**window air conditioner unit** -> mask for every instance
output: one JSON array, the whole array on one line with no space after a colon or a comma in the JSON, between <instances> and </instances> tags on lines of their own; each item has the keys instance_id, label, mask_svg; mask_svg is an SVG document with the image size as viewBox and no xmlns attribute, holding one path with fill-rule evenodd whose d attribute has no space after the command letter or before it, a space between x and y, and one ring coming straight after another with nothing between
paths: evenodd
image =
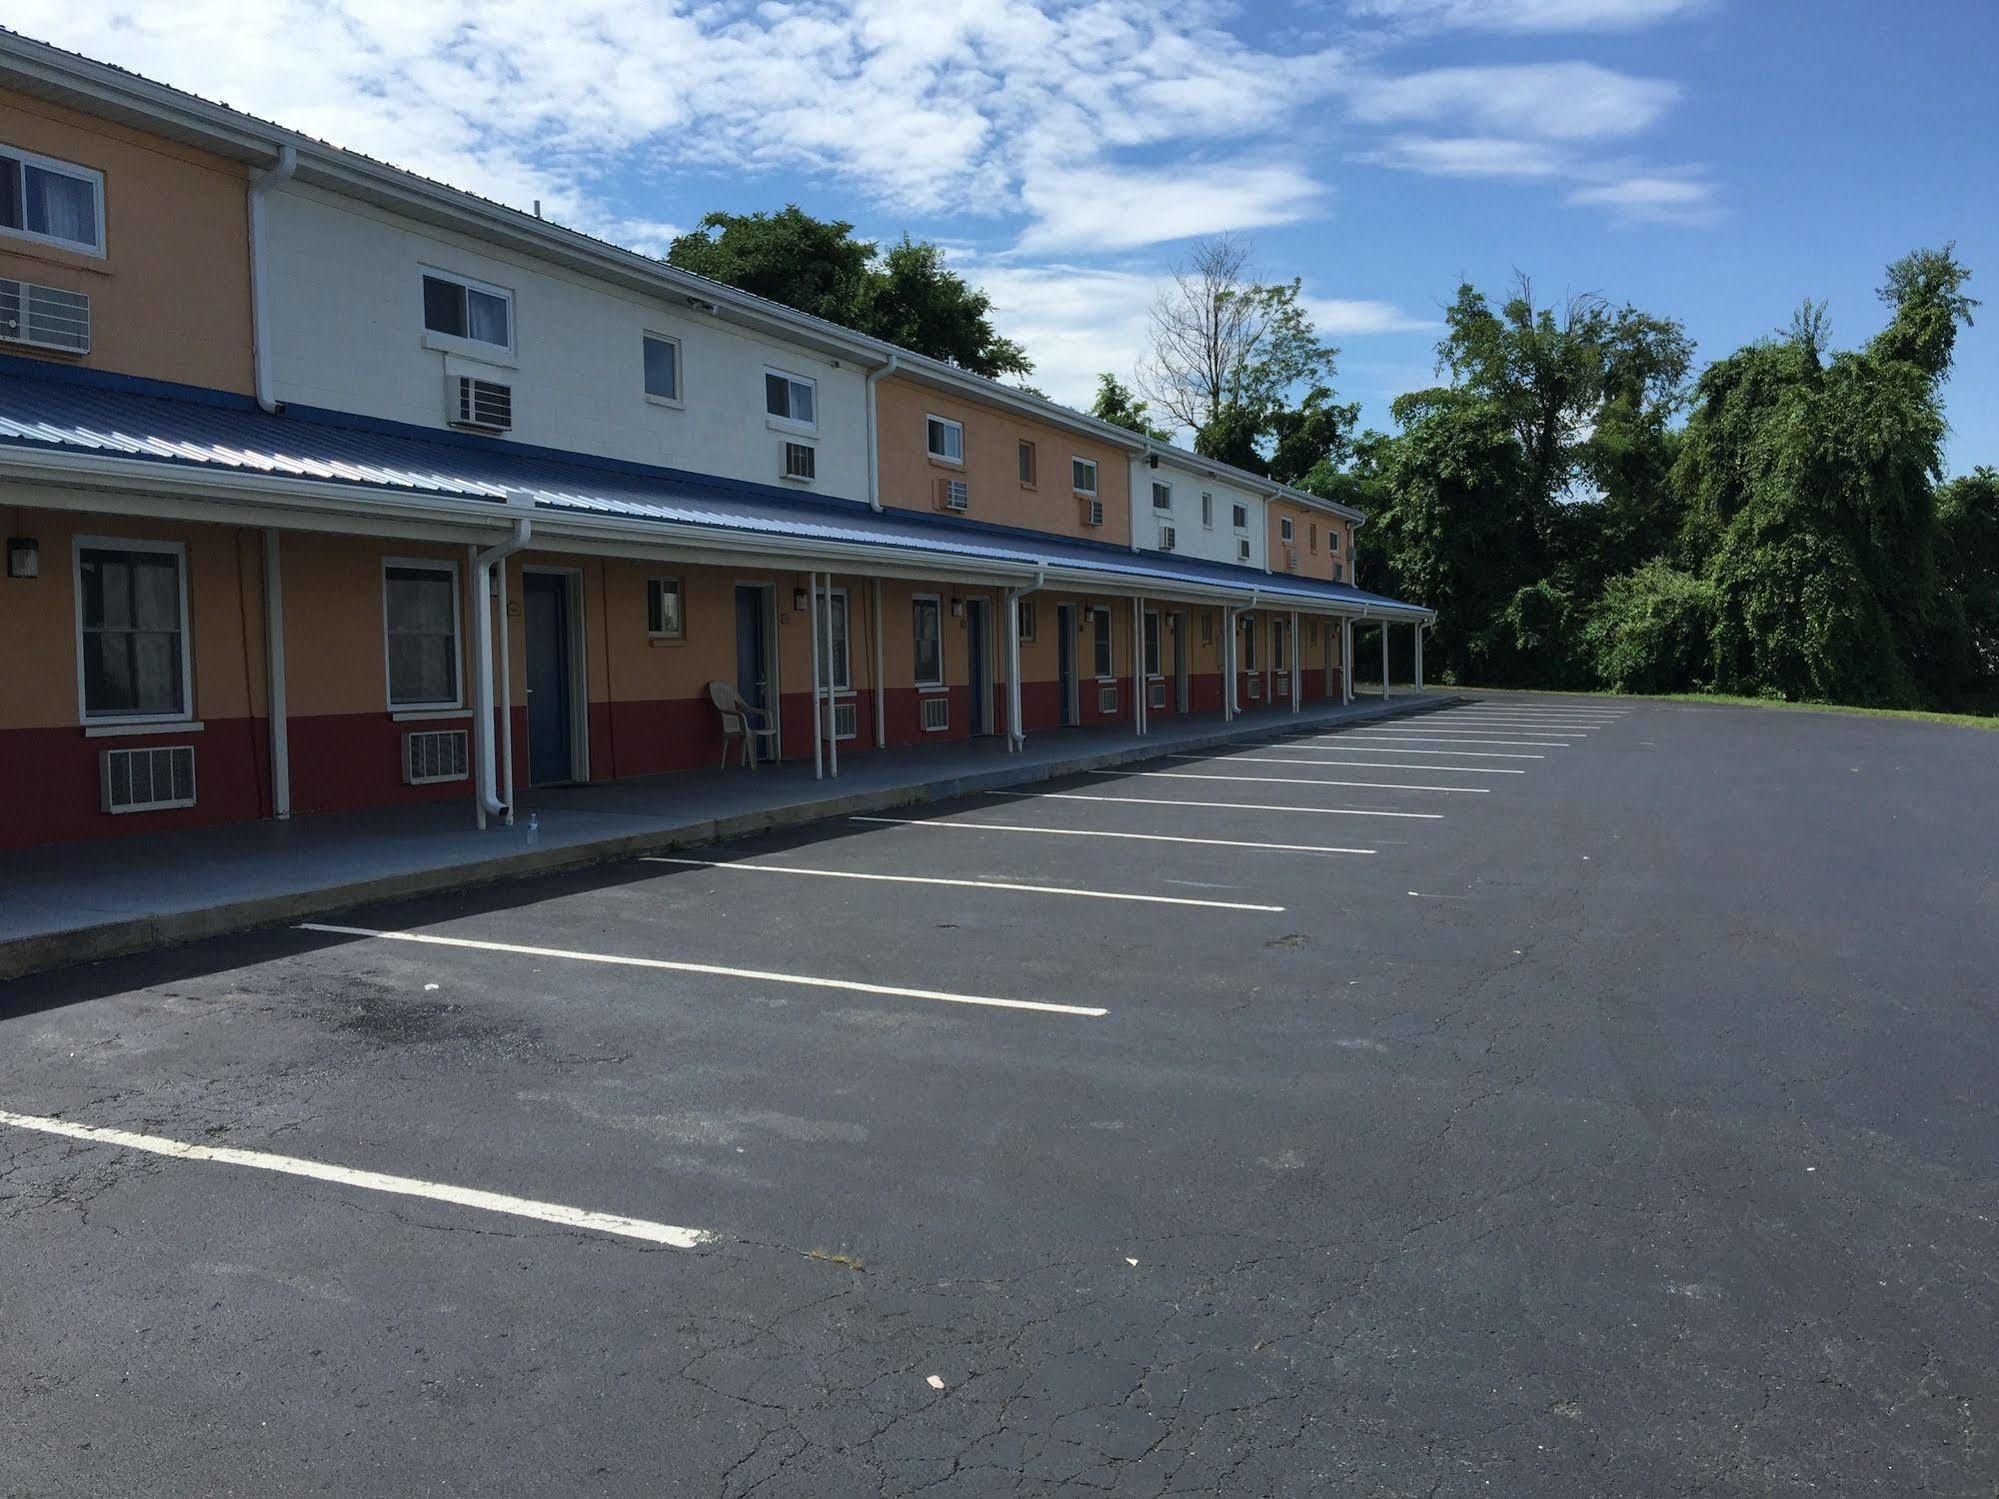
<instances>
[{"instance_id":1,"label":"window air conditioner unit","mask_svg":"<svg viewBox=\"0 0 1999 1499\"><path fill-rule=\"evenodd\" d=\"M1101 684L1099 688L1098 708L1101 715L1112 715L1118 712L1118 687L1114 684Z\"/></svg>"},{"instance_id":2,"label":"window air conditioner unit","mask_svg":"<svg viewBox=\"0 0 1999 1499\"><path fill-rule=\"evenodd\" d=\"M938 478L935 484L935 503L938 510L963 513L969 510L969 486L966 480L958 478Z\"/></svg>"},{"instance_id":3,"label":"window air conditioner unit","mask_svg":"<svg viewBox=\"0 0 1999 1499\"><path fill-rule=\"evenodd\" d=\"M411 731L403 738L403 779L405 784L417 785L466 780L468 776L468 731L463 729Z\"/></svg>"},{"instance_id":4,"label":"window air conditioner unit","mask_svg":"<svg viewBox=\"0 0 1999 1499\"><path fill-rule=\"evenodd\" d=\"M125 813L193 806L196 800L194 745L105 750L101 757L101 807L105 813Z\"/></svg>"},{"instance_id":5,"label":"window air conditioner unit","mask_svg":"<svg viewBox=\"0 0 1999 1499\"><path fill-rule=\"evenodd\" d=\"M1162 526L1159 531L1159 544L1160 550L1168 552L1176 550L1177 537L1176 528L1172 526Z\"/></svg>"},{"instance_id":6,"label":"window air conditioner unit","mask_svg":"<svg viewBox=\"0 0 1999 1499\"><path fill-rule=\"evenodd\" d=\"M1261 699L1262 693L1262 679L1260 675L1253 672L1247 677L1247 696L1250 701L1257 701Z\"/></svg>"},{"instance_id":7,"label":"window air conditioner unit","mask_svg":"<svg viewBox=\"0 0 1999 1499\"><path fill-rule=\"evenodd\" d=\"M0 279L0 341L72 353L87 353L91 346L90 296L11 279Z\"/></svg>"},{"instance_id":8,"label":"window air conditioner unit","mask_svg":"<svg viewBox=\"0 0 1999 1499\"><path fill-rule=\"evenodd\" d=\"M447 419L450 425L464 429L496 433L511 431L512 424L513 388L509 385L477 377L460 375L447 377Z\"/></svg>"},{"instance_id":9,"label":"window air conditioner unit","mask_svg":"<svg viewBox=\"0 0 1999 1499\"><path fill-rule=\"evenodd\" d=\"M855 739L858 734L858 711L856 702L836 702L832 707L833 738L842 741Z\"/></svg>"},{"instance_id":10,"label":"window air conditioner unit","mask_svg":"<svg viewBox=\"0 0 1999 1499\"><path fill-rule=\"evenodd\" d=\"M926 732L938 732L947 730L949 726L949 699L947 695L940 693L924 697L921 701L921 727Z\"/></svg>"},{"instance_id":11,"label":"window air conditioner unit","mask_svg":"<svg viewBox=\"0 0 1999 1499\"><path fill-rule=\"evenodd\" d=\"M1167 700L1167 689L1165 683L1155 683L1150 685L1149 702L1151 708L1161 710L1165 709Z\"/></svg>"},{"instance_id":12,"label":"window air conditioner unit","mask_svg":"<svg viewBox=\"0 0 1999 1499\"><path fill-rule=\"evenodd\" d=\"M1080 524L1086 527L1101 527L1104 523L1104 507L1100 498L1082 498L1080 502Z\"/></svg>"},{"instance_id":13,"label":"window air conditioner unit","mask_svg":"<svg viewBox=\"0 0 1999 1499\"><path fill-rule=\"evenodd\" d=\"M1298 556L1295 546L1286 546L1286 570L1295 573L1298 569Z\"/></svg>"},{"instance_id":14,"label":"window air conditioner unit","mask_svg":"<svg viewBox=\"0 0 1999 1499\"><path fill-rule=\"evenodd\" d=\"M782 478L798 481L813 481L816 477L816 450L813 445L788 441L784 444Z\"/></svg>"}]
</instances>

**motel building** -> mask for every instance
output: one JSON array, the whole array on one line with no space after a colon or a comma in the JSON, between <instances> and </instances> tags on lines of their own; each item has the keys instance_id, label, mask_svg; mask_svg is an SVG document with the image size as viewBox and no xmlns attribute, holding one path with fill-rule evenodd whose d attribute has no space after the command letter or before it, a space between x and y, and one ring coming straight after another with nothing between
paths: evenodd
<instances>
[{"instance_id":1,"label":"motel building","mask_svg":"<svg viewBox=\"0 0 1999 1499\"><path fill-rule=\"evenodd\" d=\"M0 766L11 796L0 848L452 799L482 824L509 820L520 789L714 768L742 757L717 698L751 705L759 757L813 763L823 776L869 752L990 736L1005 749L1062 726L1147 728L1177 715L1283 714L1353 694L1353 629L1409 625L1419 645L1429 610L1360 590L1351 570L1359 514L457 190L74 55L0 34L0 639Z\"/></svg>"}]
</instances>

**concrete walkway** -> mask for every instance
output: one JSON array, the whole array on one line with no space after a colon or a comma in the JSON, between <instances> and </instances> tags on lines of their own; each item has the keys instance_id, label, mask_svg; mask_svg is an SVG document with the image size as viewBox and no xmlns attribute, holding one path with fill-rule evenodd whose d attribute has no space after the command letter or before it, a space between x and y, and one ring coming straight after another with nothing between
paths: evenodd
<instances>
[{"instance_id":1,"label":"concrete walkway","mask_svg":"<svg viewBox=\"0 0 1999 1499\"><path fill-rule=\"evenodd\" d=\"M1031 735L1021 755L1008 755L1000 738L843 757L839 779L815 780L810 763L685 773L523 793L515 827L475 830L469 800L51 846L8 854L0 871L0 979L325 914L361 904L556 872L838 816L955 797L1279 733L1430 711L1457 700L1448 694L1408 692L1383 702L1378 692L1348 707L1316 705L1296 714L1265 708L1226 724L1219 714L1167 719L1142 738L1123 728L1054 730Z\"/></svg>"}]
</instances>

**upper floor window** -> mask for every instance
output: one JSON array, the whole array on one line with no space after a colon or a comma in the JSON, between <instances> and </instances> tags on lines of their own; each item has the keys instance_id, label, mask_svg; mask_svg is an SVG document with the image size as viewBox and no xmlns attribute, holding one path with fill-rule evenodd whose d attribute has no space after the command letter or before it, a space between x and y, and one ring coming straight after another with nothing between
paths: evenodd
<instances>
[{"instance_id":1,"label":"upper floor window","mask_svg":"<svg viewBox=\"0 0 1999 1499\"><path fill-rule=\"evenodd\" d=\"M16 236L102 255L103 251L103 179L100 172L0 145L0 230Z\"/></svg>"},{"instance_id":2,"label":"upper floor window","mask_svg":"<svg viewBox=\"0 0 1999 1499\"><path fill-rule=\"evenodd\" d=\"M663 335L645 334L642 339L644 391L648 398L677 405L681 399L680 345L678 340Z\"/></svg>"},{"instance_id":3,"label":"upper floor window","mask_svg":"<svg viewBox=\"0 0 1999 1499\"><path fill-rule=\"evenodd\" d=\"M79 544L76 554L83 718L90 719L191 717L184 552L177 543L119 542Z\"/></svg>"},{"instance_id":4,"label":"upper floor window","mask_svg":"<svg viewBox=\"0 0 1999 1499\"><path fill-rule=\"evenodd\" d=\"M1211 492L1203 492L1201 496L1201 520L1203 527L1212 528L1214 515L1214 507L1213 496Z\"/></svg>"},{"instance_id":5,"label":"upper floor window","mask_svg":"<svg viewBox=\"0 0 1999 1499\"><path fill-rule=\"evenodd\" d=\"M1295 532L1294 521L1289 517L1280 517L1280 538L1287 543L1293 541Z\"/></svg>"},{"instance_id":6,"label":"upper floor window","mask_svg":"<svg viewBox=\"0 0 1999 1499\"><path fill-rule=\"evenodd\" d=\"M1098 483L1098 469L1095 461L1075 456L1072 460L1072 486L1076 493L1091 496L1096 495Z\"/></svg>"},{"instance_id":7,"label":"upper floor window","mask_svg":"<svg viewBox=\"0 0 1999 1499\"><path fill-rule=\"evenodd\" d=\"M1316 555L1319 549L1319 531L1316 523L1309 523L1308 528L1308 540L1309 550Z\"/></svg>"},{"instance_id":8,"label":"upper floor window","mask_svg":"<svg viewBox=\"0 0 1999 1499\"><path fill-rule=\"evenodd\" d=\"M1248 522L1248 513L1247 506L1242 504L1235 504L1232 508L1232 523L1234 528L1238 530L1246 529Z\"/></svg>"},{"instance_id":9,"label":"upper floor window","mask_svg":"<svg viewBox=\"0 0 1999 1499\"><path fill-rule=\"evenodd\" d=\"M816 427L816 381L779 371L765 370L766 410L770 418L805 428Z\"/></svg>"},{"instance_id":10,"label":"upper floor window","mask_svg":"<svg viewBox=\"0 0 1999 1499\"><path fill-rule=\"evenodd\" d=\"M964 460L964 437L962 423L933 415L926 417L926 435L927 451L930 457L953 464L962 464Z\"/></svg>"},{"instance_id":11,"label":"upper floor window","mask_svg":"<svg viewBox=\"0 0 1999 1499\"><path fill-rule=\"evenodd\" d=\"M425 271L422 280L425 332L501 350L512 350L512 294L505 289L434 271Z\"/></svg>"},{"instance_id":12,"label":"upper floor window","mask_svg":"<svg viewBox=\"0 0 1999 1499\"><path fill-rule=\"evenodd\" d=\"M1328 528L1328 543L1329 551L1335 554L1339 553L1341 549L1341 532L1336 528Z\"/></svg>"},{"instance_id":13,"label":"upper floor window","mask_svg":"<svg viewBox=\"0 0 1999 1499\"><path fill-rule=\"evenodd\" d=\"M1155 481L1151 484L1151 497L1152 507L1156 510L1170 510L1172 503L1171 484Z\"/></svg>"},{"instance_id":14,"label":"upper floor window","mask_svg":"<svg viewBox=\"0 0 1999 1499\"><path fill-rule=\"evenodd\" d=\"M1035 443L1023 440L1018 445L1019 482L1023 487L1034 488L1037 481L1037 452Z\"/></svg>"}]
</instances>

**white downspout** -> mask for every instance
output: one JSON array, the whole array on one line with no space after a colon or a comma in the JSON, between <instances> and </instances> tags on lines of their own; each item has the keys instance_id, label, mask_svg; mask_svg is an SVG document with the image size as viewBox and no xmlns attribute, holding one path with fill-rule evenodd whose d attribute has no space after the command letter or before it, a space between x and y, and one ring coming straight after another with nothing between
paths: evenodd
<instances>
[{"instance_id":1,"label":"white downspout","mask_svg":"<svg viewBox=\"0 0 1999 1499\"><path fill-rule=\"evenodd\" d=\"M1354 663L1352 658L1353 618L1349 614L1340 617L1341 635L1340 655L1341 695L1342 706L1352 705L1354 699Z\"/></svg>"},{"instance_id":2,"label":"white downspout","mask_svg":"<svg viewBox=\"0 0 1999 1499\"><path fill-rule=\"evenodd\" d=\"M511 807L497 796L493 714L493 635L492 565L524 549L532 536L532 520L524 515L516 519L512 536L506 541L483 552L474 550L472 590L476 602L473 730L476 738L479 779L476 802L480 827L484 828L486 816L508 813Z\"/></svg>"},{"instance_id":3,"label":"white downspout","mask_svg":"<svg viewBox=\"0 0 1999 1499\"><path fill-rule=\"evenodd\" d=\"M1132 656L1134 684L1133 699L1135 733L1142 737L1147 733L1146 708L1148 683L1145 669L1144 646L1144 604L1141 596L1133 596L1134 623Z\"/></svg>"},{"instance_id":4,"label":"white downspout","mask_svg":"<svg viewBox=\"0 0 1999 1499\"><path fill-rule=\"evenodd\" d=\"M825 664L826 686L825 729L829 758L829 775L837 780L839 772L836 702L837 680L833 669L834 659L832 652L833 637L832 576L829 570L825 575L825 584L822 597L826 628L827 651Z\"/></svg>"},{"instance_id":5,"label":"white downspout","mask_svg":"<svg viewBox=\"0 0 1999 1499\"><path fill-rule=\"evenodd\" d=\"M873 664L875 738L878 751L886 749L886 731L884 667L884 627L882 615L883 599L882 580L877 576L872 582Z\"/></svg>"},{"instance_id":6,"label":"white downspout","mask_svg":"<svg viewBox=\"0 0 1999 1499\"><path fill-rule=\"evenodd\" d=\"M267 709L271 764L273 816L278 819L288 819L291 814L284 625L279 531L267 528L263 533L263 566L267 667Z\"/></svg>"},{"instance_id":7,"label":"white downspout","mask_svg":"<svg viewBox=\"0 0 1999 1499\"><path fill-rule=\"evenodd\" d=\"M1295 609L1290 616L1288 646L1292 708L1294 714L1300 713L1302 706L1302 642L1300 634L1300 615Z\"/></svg>"},{"instance_id":8,"label":"white downspout","mask_svg":"<svg viewBox=\"0 0 1999 1499\"><path fill-rule=\"evenodd\" d=\"M257 403L264 412L276 414L280 408L274 394L270 349L269 320L270 277L266 264L265 200L269 192L292 177L297 167L296 148L286 144L279 149L277 161L271 168L252 174L248 191L254 386Z\"/></svg>"},{"instance_id":9,"label":"white downspout","mask_svg":"<svg viewBox=\"0 0 1999 1499\"><path fill-rule=\"evenodd\" d=\"M808 599L807 618L810 638L811 702L814 773L815 780L824 779L823 723L821 717L821 676L819 654L818 600L818 572L808 572Z\"/></svg>"},{"instance_id":10,"label":"white downspout","mask_svg":"<svg viewBox=\"0 0 1999 1499\"><path fill-rule=\"evenodd\" d=\"M1045 567L1038 569L1034 583L1029 586L1008 590L1006 596L1008 615L1008 703L1010 752L1018 754L1024 747L1023 706L1019 625L1019 602L1024 598L1041 590L1045 581Z\"/></svg>"},{"instance_id":11,"label":"white downspout","mask_svg":"<svg viewBox=\"0 0 1999 1499\"><path fill-rule=\"evenodd\" d=\"M880 495L879 456L879 422L877 404L877 387L881 379L895 372L898 368L899 352L892 349L884 365L868 374L865 380L865 423L868 447L867 462L867 496L871 510L879 514L883 508Z\"/></svg>"}]
</instances>

